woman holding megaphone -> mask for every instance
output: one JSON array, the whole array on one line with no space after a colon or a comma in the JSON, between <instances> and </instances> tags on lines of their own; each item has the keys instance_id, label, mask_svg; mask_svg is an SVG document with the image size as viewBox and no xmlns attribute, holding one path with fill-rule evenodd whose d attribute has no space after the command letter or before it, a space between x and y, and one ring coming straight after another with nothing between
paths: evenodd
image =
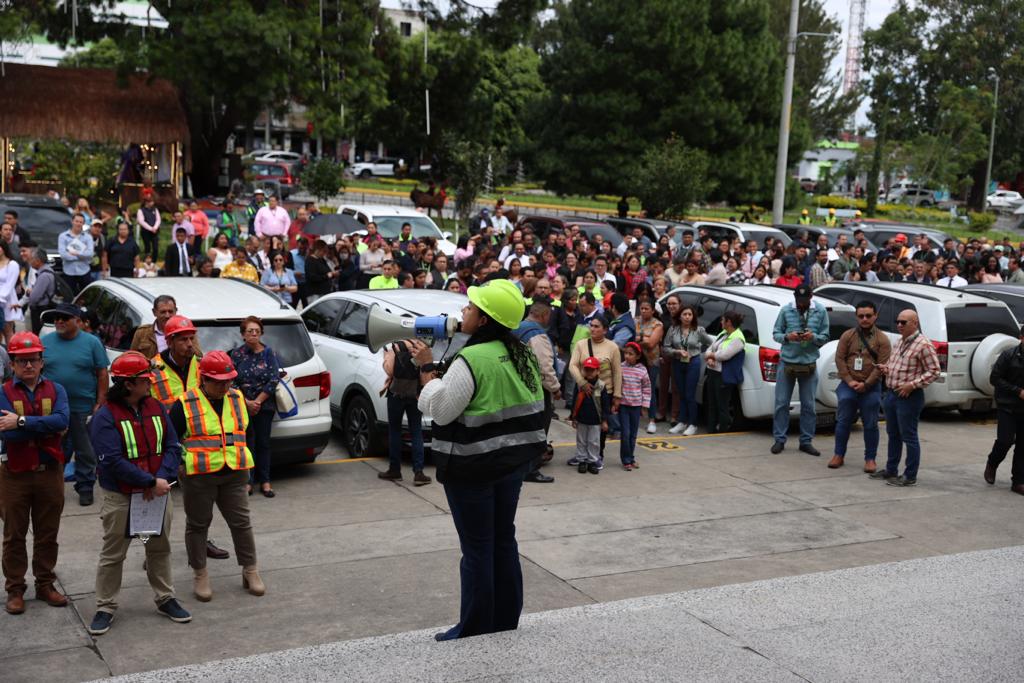
<instances>
[{"instance_id":1,"label":"woman holding megaphone","mask_svg":"<svg viewBox=\"0 0 1024 683\"><path fill-rule=\"evenodd\" d=\"M543 420L544 403L538 366L529 349L511 335L524 316L525 304L520 291L508 280L497 279L468 289L461 330L471 337L449 366L443 378L438 378L429 346L418 340L408 341L424 387L419 398L419 410L433 417L432 446L438 479L443 485L462 548L460 622L434 637L440 641L517 628L523 602L522 573L519 561L514 522L522 482L532 460L543 454L546 445Z\"/></svg>"}]
</instances>

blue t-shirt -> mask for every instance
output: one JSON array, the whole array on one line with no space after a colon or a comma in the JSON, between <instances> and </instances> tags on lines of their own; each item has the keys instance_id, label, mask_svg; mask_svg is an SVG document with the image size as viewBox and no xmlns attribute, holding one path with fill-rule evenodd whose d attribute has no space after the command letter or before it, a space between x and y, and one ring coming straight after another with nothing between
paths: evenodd
<instances>
[{"instance_id":1,"label":"blue t-shirt","mask_svg":"<svg viewBox=\"0 0 1024 683\"><path fill-rule=\"evenodd\" d=\"M97 369L108 367L109 361L102 343L95 335L81 331L71 340L64 339L55 332L48 334L42 338L45 377L64 386L68 396L71 413L90 413L96 402L97 394Z\"/></svg>"}]
</instances>

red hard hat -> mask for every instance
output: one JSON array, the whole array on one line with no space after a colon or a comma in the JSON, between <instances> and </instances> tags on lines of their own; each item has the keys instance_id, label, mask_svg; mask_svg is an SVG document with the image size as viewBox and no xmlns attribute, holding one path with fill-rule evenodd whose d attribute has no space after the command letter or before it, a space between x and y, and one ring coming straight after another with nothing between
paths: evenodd
<instances>
[{"instance_id":1,"label":"red hard hat","mask_svg":"<svg viewBox=\"0 0 1024 683\"><path fill-rule=\"evenodd\" d=\"M8 345L8 354L12 356L43 353L44 349L39 337L35 334L30 332L24 331L13 335Z\"/></svg>"},{"instance_id":2,"label":"red hard hat","mask_svg":"<svg viewBox=\"0 0 1024 683\"><path fill-rule=\"evenodd\" d=\"M220 351L212 351L203 356L200 362L199 371L202 376L217 380L224 380L236 378L237 373L231 360L227 353Z\"/></svg>"},{"instance_id":3,"label":"red hard hat","mask_svg":"<svg viewBox=\"0 0 1024 683\"><path fill-rule=\"evenodd\" d=\"M111 365L111 375L116 378L140 378L154 380L155 378L152 372L152 364L143 354L137 351L129 351L116 358Z\"/></svg>"},{"instance_id":4,"label":"red hard hat","mask_svg":"<svg viewBox=\"0 0 1024 683\"><path fill-rule=\"evenodd\" d=\"M907 237L904 233L899 233L893 238L895 242L902 243L906 243L907 241Z\"/></svg>"},{"instance_id":5,"label":"red hard hat","mask_svg":"<svg viewBox=\"0 0 1024 683\"><path fill-rule=\"evenodd\" d=\"M191 320L183 316L175 315L170 318L164 325L164 335L168 338L178 334L189 333L196 333L196 328Z\"/></svg>"}]
</instances>

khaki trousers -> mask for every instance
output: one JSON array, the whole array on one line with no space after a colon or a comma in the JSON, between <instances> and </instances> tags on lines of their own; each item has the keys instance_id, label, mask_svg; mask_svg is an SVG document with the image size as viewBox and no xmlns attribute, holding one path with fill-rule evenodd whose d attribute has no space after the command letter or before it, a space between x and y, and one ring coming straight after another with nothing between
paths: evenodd
<instances>
[{"instance_id":1,"label":"khaki trousers","mask_svg":"<svg viewBox=\"0 0 1024 683\"><path fill-rule=\"evenodd\" d=\"M3 537L2 566L8 592L24 593L26 589L25 576L29 567L26 540L30 525L33 533L32 569L37 589L53 585L56 579L55 570L58 554L58 531L64 503L63 467L57 463L39 471L11 473L5 463L0 465L0 519L4 521Z\"/></svg>"},{"instance_id":2,"label":"khaki trousers","mask_svg":"<svg viewBox=\"0 0 1024 683\"><path fill-rule=\"evenodd\" d=\"M134 539L125 537L128 526L130 496L119 492L103 490L103 500L100 514L104 535L98 566L95 586L97 610L112 613L118 609L118 598L122 582L123 565L129 546ZM154 592L154 600L158 606L174 597L170 555L170 533L173 503L168 498L163 523L163 533L159 536L150 537L144 545L148 581Z\"/></svg>"},{"instance_id":3,"label":"khaki trousers","mask_svg":"<svg viewBox=\"0 0 1024 683\"><path fill-rule=\"evenodd\" d=\"M178 478L183 490L186 519L185 542L189 565L195 569L205 568L207 563L206 546L208 532L215 503L230 528L238 564L243 567L256 564L256 550L249 513L247 489L249 470L232 470L226 466L218 472L207 474L183 475Z\"/></svg>"}]
</instances>

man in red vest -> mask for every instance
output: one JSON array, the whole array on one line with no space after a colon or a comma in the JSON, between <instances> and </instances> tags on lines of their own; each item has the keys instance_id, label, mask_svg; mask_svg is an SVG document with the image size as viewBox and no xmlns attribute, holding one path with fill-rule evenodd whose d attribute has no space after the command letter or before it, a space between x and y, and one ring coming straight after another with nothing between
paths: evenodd
<instances>
[{"instance_id":1,"label":"man in red vest","mask_svg":"<svg viewBox=\"0 0 1024 683\"><path fill-rule=\"evenodd\" d=\"M42 354L44 349L39 337L29 332L19 332L11 338L7 350L13 361L14 378L4 383L0 397L0 438L3 442L3 451L0 456L0 516L4 520L2 562L7 594L5 610L12 615L25 612L24 592L28 561L26 539L31 520L34 543L32 562L36 598L54 607L67 606L67 598L54 587L58 545L57 540L64 499L62 434L68 429L70 412L66 390L59 384L42 378Z\"/></svg>"},{"instance_id":2,"label":"man in red vest","mask_svg":"<svg viewBox=\"0 0 1024 683\"><path fill-rule=\"evenodd\" d=\"M88 629L91 635L102 635L108 631L117 609L124 561L132 538L125 533L133 506L164 497L162 532L143 538L147 564L147 575L159 613L178 623L188 623L192 617L175 599L170 562L170 531L172 507L168 494L181 462L180 443L161 403L149 394L154 377L151 361L138 351L129 351L116 359L111 366L113 385L107 395L107 403L97 411L90 425L90 435L99 460L98 477L103 493L101 516L104 534L96 578L96 613Z\"/></svg>"}]
</instances>

